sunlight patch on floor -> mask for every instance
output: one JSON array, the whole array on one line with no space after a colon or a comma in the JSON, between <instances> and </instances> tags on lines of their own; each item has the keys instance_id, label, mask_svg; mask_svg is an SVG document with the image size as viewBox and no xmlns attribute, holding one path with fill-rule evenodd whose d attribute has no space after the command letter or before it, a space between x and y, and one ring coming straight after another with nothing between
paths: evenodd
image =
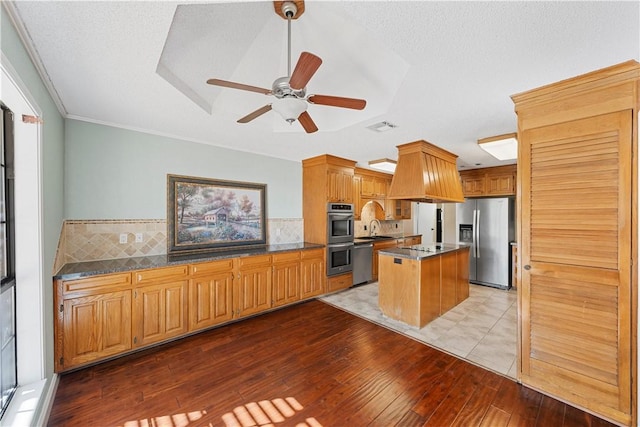
<instances>
[{"instance_id":1,"label":"sunlight patch on floor","mask_svg":"<svg viewBox=\"0 0 640 427\"><path fill-rule=\"evenodd\" d=\"M288 418L292 417L298 412L302 411L304 408L294 397L288 397L284 399L279 398L248 403L242 406L237 407L222 416L225 427L247 427L254 426L265 427L284 422ZM323 427L315 418L311 417L306 419L304 423L298 423L295 427Z\"/></svg>"},{"instance_id":2,"label":"sunlight patch on floor","mask_svg":"<svg viewBox=\"0 0 640 427\"><path fill-rule=\"evenodd\" d=\"M139 420L126 421L123 425L123 427L185 427L201 419L207 414L206 411L193 411L193 412L168 415ZM212 424L208 425L212 427Z\"/></svg>"}]
</instances>

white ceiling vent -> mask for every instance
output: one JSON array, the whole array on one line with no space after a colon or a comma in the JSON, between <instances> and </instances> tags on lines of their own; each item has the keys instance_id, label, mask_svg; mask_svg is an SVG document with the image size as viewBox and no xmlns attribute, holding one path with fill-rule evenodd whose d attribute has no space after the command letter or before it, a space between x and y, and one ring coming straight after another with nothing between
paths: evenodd
<instances>
[{"instance_id":1,"label":"white ceiling vent","mask_svg":"<svg viewBox=\"0 0 640 427\"><path fill-rule=\"evenodd\" d=\"M368 129L379 132L383 132L388 131L397 127L399 127L396 125L386 121L383 121L369 126L367 126Z\"/></svg>"}]
</instances>

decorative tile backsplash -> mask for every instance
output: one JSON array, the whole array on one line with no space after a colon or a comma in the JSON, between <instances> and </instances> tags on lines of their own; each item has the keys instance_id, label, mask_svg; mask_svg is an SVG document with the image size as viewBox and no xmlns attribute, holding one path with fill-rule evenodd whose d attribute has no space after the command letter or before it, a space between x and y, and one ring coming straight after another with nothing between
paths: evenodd
<instances>
[{"instance_id":1,"label":"decorative tile backsplash","mask_svg":"<svg viewBox=\"0 0 640 427\"><path fill-rule=\"evenodd\" d=\"M366 204L363 208L361 214L361 221L355 221L355 236L365 236L370 235L370 231L371 221L375 219L375 210L372 204ZM404 233L405 221L401 220L381 220L379 223L380 227L375 234L382 235L394 235Z\"/></svg>"},{"instance_id":2,"label":"decorative tile backsplash","mask_svg":"<svg viewBox=\"0 0 640 427\"><path fill-rule=\"evenodd\" d=\"M59 241L54 268L54 273L60 269L64 264L69 263L166 254L167 250L167 225L165 220L140 219L138 220L68 220L64 221ZM267 244L276 244L297 243L303 241L303 219L268 219L267 224ZM120 237L126 233L126 243L120 243ZM142 234L142 242L136 242L136 234Z\"/></svg>"}]
</instances>

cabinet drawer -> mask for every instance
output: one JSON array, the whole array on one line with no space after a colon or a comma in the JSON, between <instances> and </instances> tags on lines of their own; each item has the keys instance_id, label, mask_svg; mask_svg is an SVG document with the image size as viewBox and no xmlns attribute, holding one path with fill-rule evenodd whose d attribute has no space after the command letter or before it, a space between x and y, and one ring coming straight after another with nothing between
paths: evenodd
<instances>
[{"instance_id":1,"label":"cabinet drawer","mask_svg":"<svg viewBox=\"0 0 640 427\"><path fill-rule=\"evenodd\" d=\"M272 255L272 260L274 264L277 263L290 262L295 261L299 261L300 259L300 252L286 252L288 253L284 253L276 254Z\"/></svg>"},{"instance_id":2,"label":"cabinet drawer","mask_svg":"<svg viewBox=\"0 0 640 427\"><path fill-rule=\"evenodd\" d=\"M228 271L233 269L233 259L228 259L217 261L194 264L189 266L191 276L192 275L208 275L206 274Z\"/></svg>"},{"instance_id":3,"label":"cabinet drawer","mask_svg":"<svg viewBox=\"0 0 640 427\"><path fill-rule=\"evenodd\" d=\"M134 284L146 284L148 283L159 282L170 279L186 277L188 274L188 265L181 265L181 266L143 270L137 271L133 273L134 279Z\"/></svg>"},{"instance_id":4,"label":"cabinet drawer","mask_svg":"<svg viewBox=\"0 0 640 427\"><path fill-rule=\"evenodd\" d=\"M112 291L119 290L123 288L127 288L131 286L131 273L121 273L119 274L115 274L96 276L73 280L63 281L63 294L78 293L86 293L96 291L104 292L105 290Z\"/></svg>"},{"instance_id":5,"label":"cabinet drawer","mask_svg":"<svg viewBox=\"0 0 640 427\"><path fill-rule=\"evenodd\" d=\"M319 249L305 250L301 252L301 259L306 259L323 258L324 256L324 249L320 248Z\"/></svg>"},{"instance_id":6,"label":"cabinet drawer","mask_svg":"<svg viewBox=\"0 0 640 427\"><path fill-rule=\"evenodd\" d=\"M243 268L264 265L271 265L271 255L263 255L261 256L252 256L237 258L237 264L239 268Z\"/></svg>"},{"instance_id":7,"label":"cabinet drawer","mask_svg":"<svg viewBox=\"0 0 640 427\"><path fill-rule=\"evenodd\" d=\"M352 286L353 282L353 278L352 273L342 275L329 277L327 281L327 287L329 292L338 291L336 290L346 289Z\"/></svg>"}]
</instances>

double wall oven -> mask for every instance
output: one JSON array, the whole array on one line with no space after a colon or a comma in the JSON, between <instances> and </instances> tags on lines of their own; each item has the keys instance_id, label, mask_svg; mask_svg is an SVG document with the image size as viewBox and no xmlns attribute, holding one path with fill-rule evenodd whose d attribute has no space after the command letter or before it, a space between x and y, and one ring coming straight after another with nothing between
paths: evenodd
<instances>
[{"instance_id":1,"label":"double wall oven","mask_svg":"<svg viewBox=\"0 0 640 427\"><path fill-rule=\"evenodd\" d=\"M355 224L353 208L352 204L329 203L327 207L327 276L342 274L352 271L353 267L352 261L354 242L354 228Z\"/></svg>"}]
</instances>

